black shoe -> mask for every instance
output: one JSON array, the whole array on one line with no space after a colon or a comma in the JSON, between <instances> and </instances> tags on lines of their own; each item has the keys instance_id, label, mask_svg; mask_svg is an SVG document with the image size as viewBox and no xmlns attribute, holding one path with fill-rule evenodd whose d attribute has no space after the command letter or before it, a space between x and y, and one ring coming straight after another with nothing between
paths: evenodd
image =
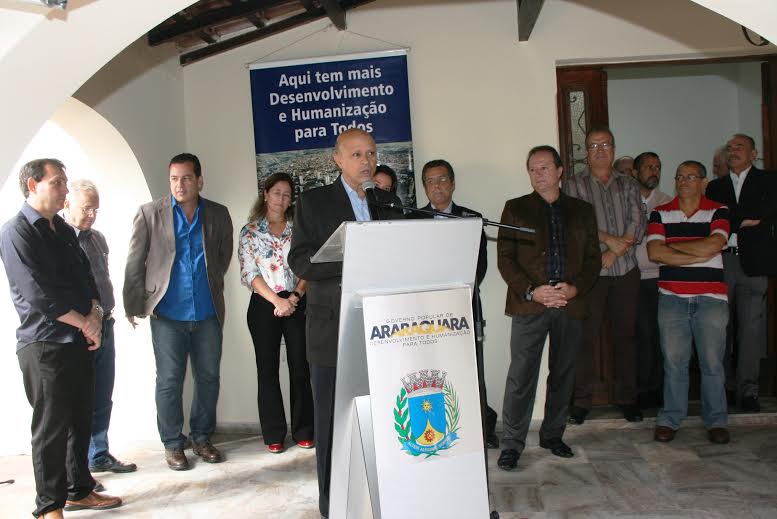
<instances>
[{"instance_id":1,"label":"black shoe","mask_svg":"<svg viewBox=\"0 0 777 519\"><path fill-rule=\"evenodd\" d=\"M572 405L570 409L569 414L568 421L570 424L581 425L584 423L590 410Z\"/></svg>"},{"instance_id":2,"label":"black shoe","mask_svg":"<svg viewBox=\"0 0 777 519\"><path fill-rule=\"evenodd\" d=\"M746 396L742 398L741 404L741 408L744 412L751 413L758 413L761 411L759 401L757 396Z\"/></svg>"},{"instance_id":3,"label":"black shoe","mask_svg":"<svg viewBox=\"0 0 777 519\"><path fill-rule=\"evenodd\" d=\"M487 448L492 449L498 449L500 446L500 440L496 434L492 432L486 435L485 444Z\"/></svg>"},{"instance_id":4,"label":"black shoe","mask_svg":"<svg viewBox=\"0 0 777 519\"><path fill-rule=\"evenodd\" d=\"M553 438L549 439L540 441L540 447L545 449L549 449L553 455L564 458L570 458L574 456L574 454L571 448L563 442L561 438Z\"/></svg>"},{"instance_id":5,"label":"black shoe","mask_svg":"<svg viewBox=\"0 0 777 519\"><path fill-rule=\"evenodd\" d=\"M108 452L99 463L90 464L89 468L90 472L96 473L103 472L126 473L137 471L137 465L133 463L124 463L118 460Z\"/></svg>"},{"instance_id":6,"label":"black shoe","mask_svg":"<svg viewBox=\"0 0 777 519\"><path fill-rule=\"evenodd\" d=\"M643 415L641 411L635 404L630 404L626 405L619 406L622 412L625 419L630 422L643 422Z\"/></svg>"},{"instance_id":7,"label":"black shoe","mask_svg":"<svg viewBox=\"0 0 777 519\"><path fill-rule=\"evenodd\" d=\"M515 449L503 449L498 459L497 464L500 469L508 471L513 470L517 467L517 462L520 457L520 453Z\"/></svg>"}]
</instances>

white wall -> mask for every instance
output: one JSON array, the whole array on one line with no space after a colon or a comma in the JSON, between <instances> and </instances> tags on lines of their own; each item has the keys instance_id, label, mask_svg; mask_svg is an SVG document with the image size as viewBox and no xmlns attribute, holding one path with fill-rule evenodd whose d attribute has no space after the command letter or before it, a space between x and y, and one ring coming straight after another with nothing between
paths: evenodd
<instances>
[{"instance_id":1,"label":"white wall","mask_svg":"<svg viewBox=\"0 0 777 519\"><path fill-rule=\"evenodd\" d=\"M733 133L742 132L752 135L758 144L762 141L760 75L760 64L755 62L735 64L717 64L613 68L608 71L608 98L610 125L616 137L616 156L627 155L635 156L644 151L654 151L662 158L663 168L660 190L674 195L674 175L677 165L685 160L694 159L703 162L712 176L712 158L715 149L725 143Z\"/></svg>"},{"instance_id":2,"label":"white wall","mask_svg":"<svg viewBox=\"0 0 777 519\"><path fill-rule=\"evenodd\" d=\"M144 36L130 45L104 66L75 93L74 97L88 105L114 124L116 128L127 140L132 149L137 150L137 156L154 199L169 191L167 166L171 157L183 151L186 145L185 132L183 70L180 66L176 47L171 44L155 47L149 47Z\"/></svg>"},{"instance_id":3,"label":"white wall","mask_svg":"<svg viewBox=\"0 0 777 519\"><path fill-rule=\"evenodd\" d=\"M506 198L526 193L530 188L521 164L529 147L542 143L557 144L555 96L555 68L558 63L589 63L753 52L742 39L737 25L692 3L665 0L654 2L646 14L638 2L609 1L547 1L529 42L517 43L516 8L513 0L478 2L426 2L419 4L398 0L381 0L348 13L349 33L328 29L295 43L327 25L319 22L184 68L186 128L188 148L200 154L210 171L206 172L207 195L228 204L237 223L246 214L254 194L254 157L248 73L244 65L271 53L274 60L409 47L409 72L415 157L417 165L432 158L446 157L457 170L457 201L483 212L487 218L498 219ZM220 423L255 420L253 407L254 377L249 338L243 318L248 299L234 269L228 273L226 293L228 312L223 369L226 378L242 382L224 386L220 403ZM486 362L490 405L500 410L508 358L509 320L503 315L505 288L496 268L495 246L489 245L490 269L483 288L486 319ZM357 34L395 43L390 45Z\"/></svg>"}]
</instances>

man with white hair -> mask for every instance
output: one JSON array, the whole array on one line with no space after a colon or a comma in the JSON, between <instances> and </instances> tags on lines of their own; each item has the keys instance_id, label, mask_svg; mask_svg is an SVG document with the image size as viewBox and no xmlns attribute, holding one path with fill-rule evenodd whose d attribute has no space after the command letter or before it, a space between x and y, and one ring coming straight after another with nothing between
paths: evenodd
<instances>
[{"instance_id":1,"label":"man with white hair","mask_svg":"<svg viewBox=\"0 0 777 519\"><path fill-rule=\"evenodd\" d=\"M94 409L89 450L89 468L91 472L107 472L122 473L135 471L137 467L134 463L123 463L109 453L108 432L112 408L112 397L115 375L114 319L112 315L115 304L113 289L108 270L108 246L104 235L92 227L96 219L100 203L99 193L94 183L88 180L79 179L70 182L68 195L64 203L64 217L77 236L79 245L88 258L97 287L101 304L104 311L102 323L102 347L95 351L95 380Z\"/></svg>"}]
</instances>

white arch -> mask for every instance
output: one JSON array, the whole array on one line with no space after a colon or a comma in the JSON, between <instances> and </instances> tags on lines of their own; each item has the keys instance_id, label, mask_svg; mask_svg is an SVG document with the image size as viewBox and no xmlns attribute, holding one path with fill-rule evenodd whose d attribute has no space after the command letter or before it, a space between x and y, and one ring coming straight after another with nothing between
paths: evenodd
<instances>
[{"instance_id":1,"label":"white arch","mask_svg":"<svg viewBox=\"0 0 777 519\"><path fill-rule=\"evenodd\" d=\"M45 156L59 158L66 164L69 179L88 178L97 183L102 203L95 227L106 235L110 249L109 265L112 281L119 291L123 285L123 270L131 229L131 221L127 217L135 212L138 205L150 200L151 196L138 161L126 141L110 123L94 110L70 97L65 103L41 129L25 149L14 170L18 171L21 165L29 160ZM124 367L118 372L114 394L115 411L112 421L111 443L157 439L154 406L135 404L153 401L153 384L134 384L138 373L154 374L155 366L147 324L132 332L125 318L119 297L116 310L117 361ZM0 393L7 395L5 440L0 448L0 455L16 454L29 452L29 422L31 410L26 401L20 372L15 362L0 363ZM15 174L11 174L0 192L0 221L8 221L19 209L23 201ZM0 303L0 336L8 338L14 336L19 321L10 298L2 296ZM8 293L6 277L0 264L0 293Z\"/></svg>"},{"instance_id":2,"label":"white arch","mask_svg":"<svg viewBox=\"0 0 777 519\"><path fill-rule=\"evenodd\" d=\"M193 0L149 0L132 2L125 0L71 0L67 11L48 10L8 0L0 0L0 78L0 112L4 121L0 128L0 182L4 179L31 138L51 115L89 78L123 49L166 18L193 3Z\"/></svg>"}]
</instances>

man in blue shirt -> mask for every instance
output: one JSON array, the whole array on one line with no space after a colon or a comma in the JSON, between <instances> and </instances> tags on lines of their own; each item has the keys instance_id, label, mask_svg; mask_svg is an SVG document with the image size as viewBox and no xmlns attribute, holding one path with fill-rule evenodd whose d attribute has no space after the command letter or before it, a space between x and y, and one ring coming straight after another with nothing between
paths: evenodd
<instances>
[{"instance_id":1,"label":"man in blue shirt","mask_svg":"<svg viewBox=\"0 0 777 519\"><path fill-rule=\"evenodd\" d=\"M137 325L136 317L151 316L151 331L157 370L156 387L157 422L161 440L165 447L165 459L172 470L188 470L189 464L183 450L186 438L183 434L183 411L182 394L187 362L190 355L195 386L190 416L190 432L194 454L211 464L223 461L222 455L209 441L215 429L224 316L223 279L232 255L232 223L227 207L198 196L204 184L199 159L194 155L186 153L174 156L169 165L170 195L141 206L134 221L126 268L123 294L126 315L133 327Z\"/></svg>"}]
</instances>

